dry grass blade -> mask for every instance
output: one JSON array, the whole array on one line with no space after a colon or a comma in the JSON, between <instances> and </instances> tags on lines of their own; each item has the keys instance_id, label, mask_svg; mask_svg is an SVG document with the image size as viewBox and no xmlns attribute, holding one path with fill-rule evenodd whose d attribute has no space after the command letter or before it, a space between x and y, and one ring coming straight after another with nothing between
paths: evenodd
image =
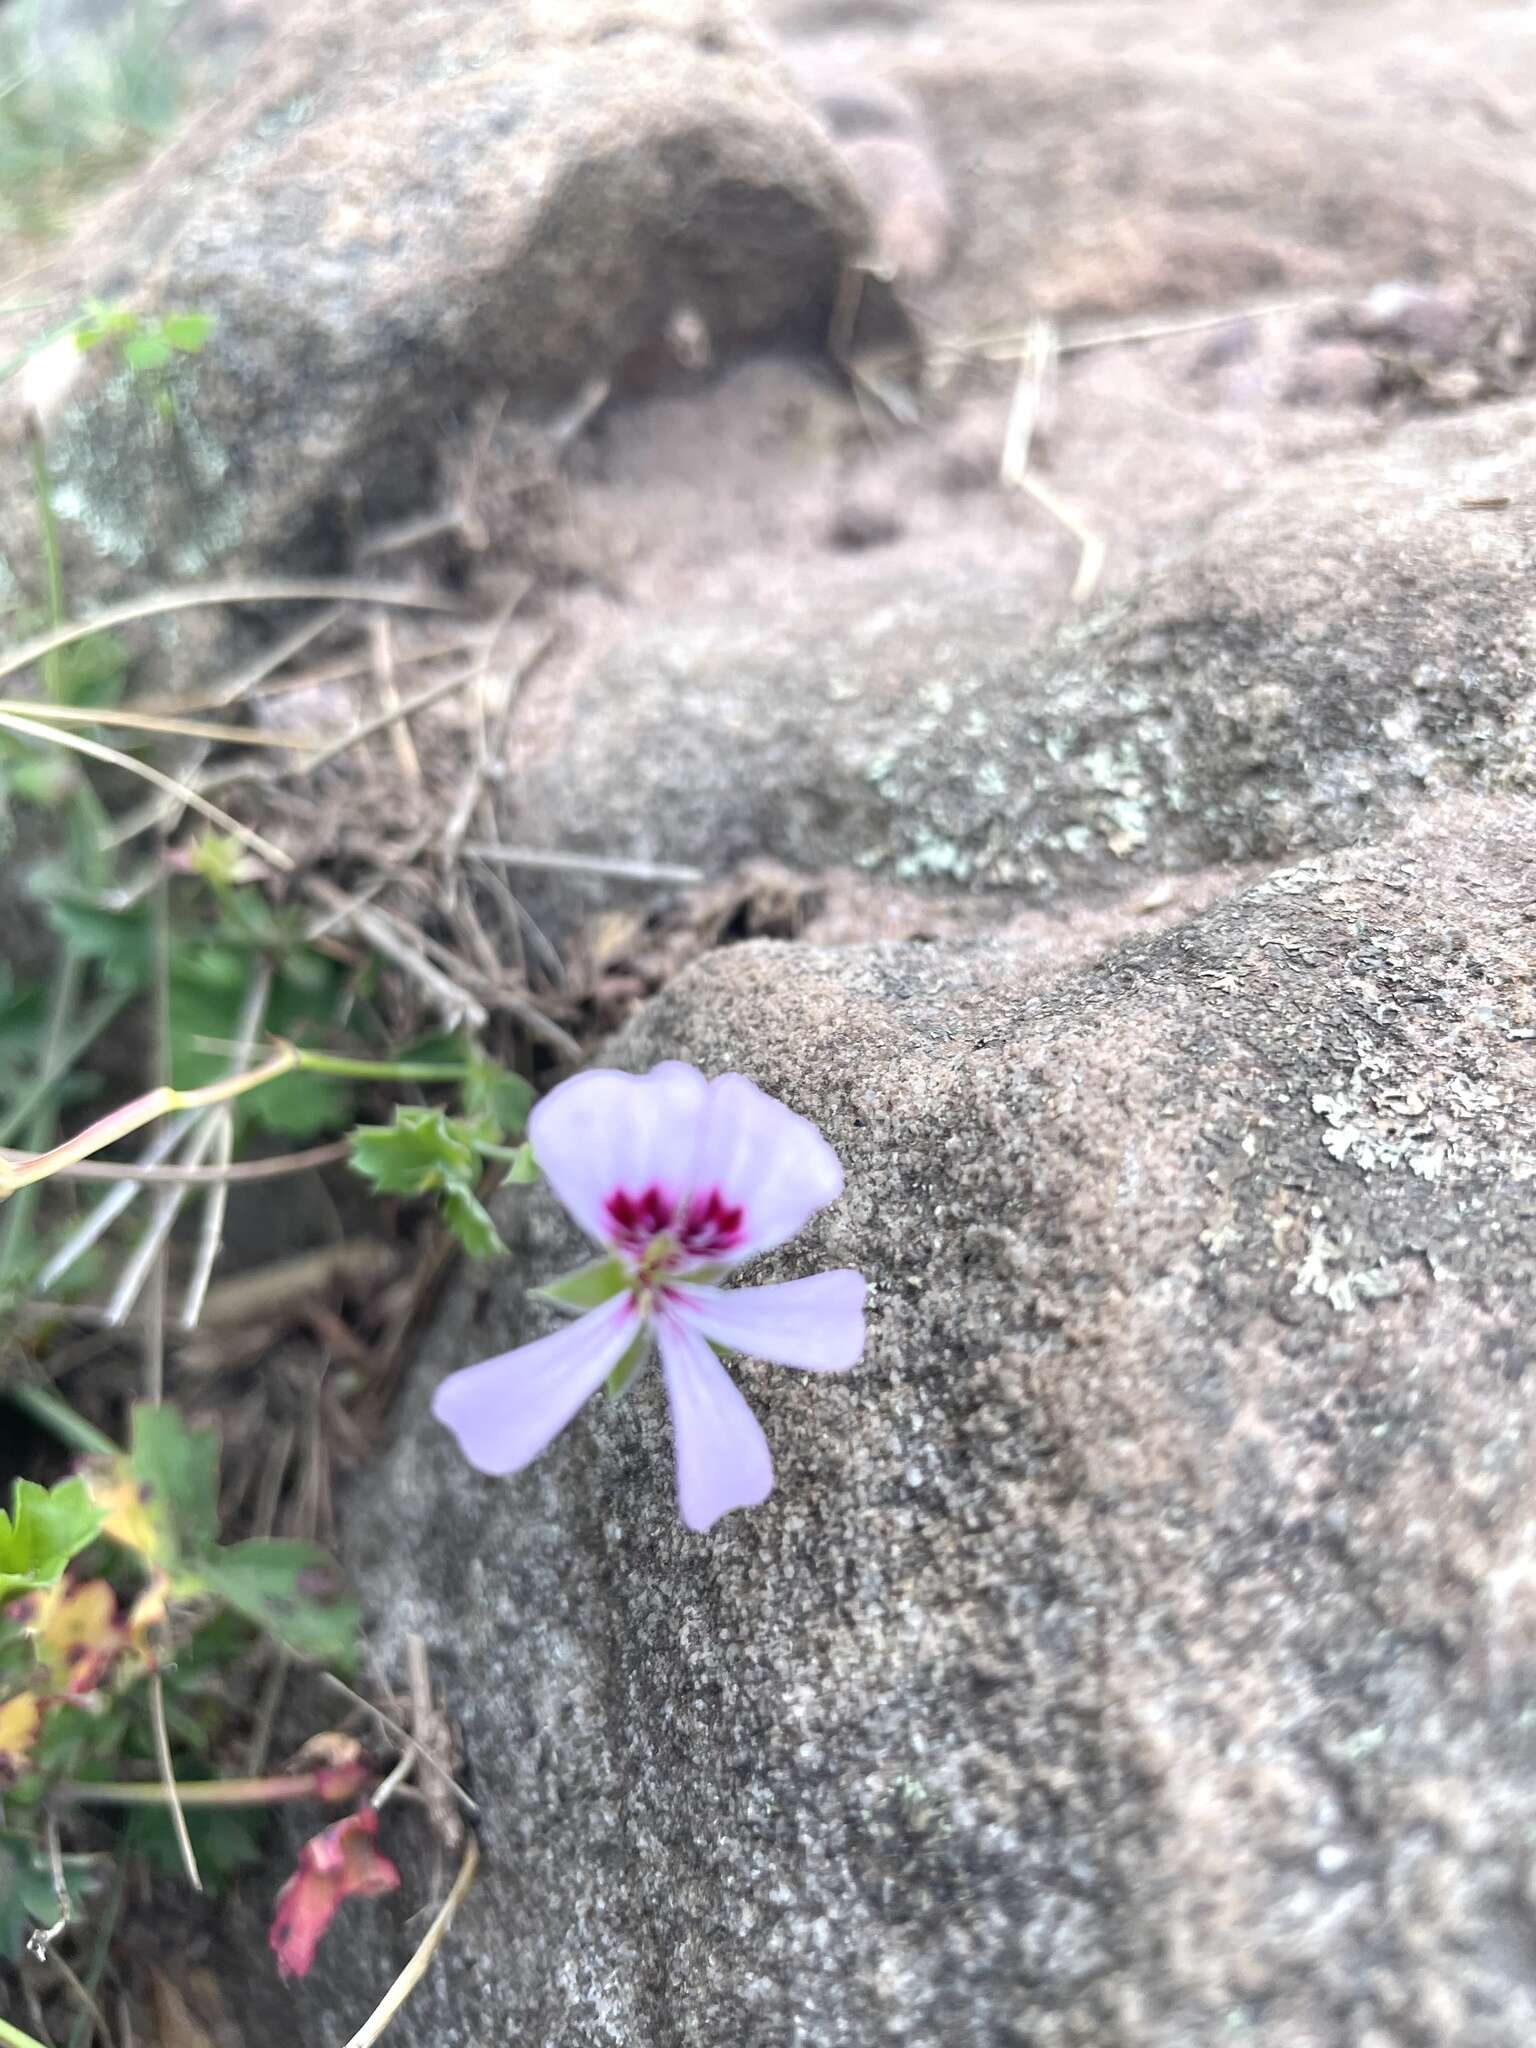
<instances>
[{"instance_id":1,"label":"dry grass blade","mask_svg":"<svg viewBox=\"0 0 1536 2048\"><path fill-rule=\"evenodd\" d=\"M1096 587L1102 572L1106 551L1104 539L1035 475L1029 474L1021 478L1019 488L1031 497L1077 541L1079 548L1079 562L1070 593L1072 601L1077 604L1085 603Z\"/></svg>"},{"instance_id":2,"label":"dry grass blade","mask_svg":"<svg viewBox=\"0 0 1536 2048\"><path fill-rule=\"evenodd\" d=\"M75 733L57 729L8 713L0 713L0 727L36 741L60 746L135 775L185 803L273 867L286 872L294 867L291 858L282 850L183 783L144 762Z\"/></svg>"},{"instance_id":3,"label":"dry grass blade","mask_svg":"<svg viewBox=\"0 0 1536 2048\"><path fill-rule=\"evenodd\" d=\"M709 879L704 871L694 867L614 857L577 854L555 850L517 847L491 843L471 843L464 850L469 856L501 866L537 871L568 872L646 883L697 886Z\"/></svg>"},{"instance_id":4,"label":"dry grass blade","mask_svg":"<svg viewBox=\"0 0 1536 2048\"><path fill-rule=\"evenodd\" d=\"M203 1188L286 1177L336 1163L348 1157L349 1143L345 1138L291 1154L220 1165L117 1163L86 1160L60 1170L53 1178L63 1182L146 1185L180 1185ZM34 1155L0 1146L0 1161L10 1164L24 1164Z\"/></svg>"},{"instance_id":5,"label":"dry grass blade","mask_svg":"<svg viewBox=\"0 0 1536 2048\"><path fill-rule=\"evenodd\" d=\"M102 1236L135 1199L143 1183L141 1175L130 1166L109 1194L104 1197L50 1258L38 1276L38 1284L43 1290L55 1284ZM158 1168L194 1122L195 1112L184 1112L171 1119L148 1140L138 1166Z\"/></svg>"},{"instance_id":6,"label":"dry grass blade","mask_svg":"<svg viewBox=\"0 0 1536 2048\"><path fill-rule=\"evenodd\" d=\"M299 751L310 750L318 744L316 735L240 727L137 710L43 704L34 700L0 698L0 712L27 717L41 723L114 727L164 736Z\"/></svg>"},{"instance_id":7,"label":"dry grass blade","mask_svg":"<svg viewBox=\"0 0 1536 2048\"><path fill-rule=\"evenodd\" d=\"M479 1865L480 1851L474 1835L467 1838L464 1857L452 1888L417 1949L366 2022L346 2042L343 2048L373 2048L426 1974L456 1914L472 1884Z\"/></svg>"},{"instance_id":8,"label":"dry grass blade","mask_svg":"<svg viewBox=\"0 0 1536 2048\"><path fill-rule=\"evenodd\" d=\"M102 612L88 620L61 627L22 643L0 658L0 679L19 672L48 654L97 633L177 610L225 604L288 602L314 600L382 604L396 607L453 612L463 609L457 600L440 593L400 585L372 584L364 580L302 578L234 581L159 593Z\"/></svg>"},{"instance_id":9,"label":"dry grass blade","mask_svg":"<svg viewBox=\"0 0 1536 2048\"><path fill-rule=\"evenodd\" d=\"M1029 345L1021 358L1006 428L999 468L1000 482L1015 488L1022 487L1029 464L1036 430L1048 429L1055 366L1058 352L1054 328L1050 322L1041 318L1032 325Z\"/></svg>"},{"instance_id":10,"label":"dry grass blade","mask_svg":"<svg viewBox=\"0 0 1536 2048\"><path fill-rule=\"evenodd\" d=\"M397 928L395 921L372 907L348 897L333 885L316 876L307 882L307 893L337 915L339 922L350 924L364 943L386 957L426 991L450 1029L466 1023L473 1030L484 1029L489 1015L483 1004L431 964L418 947Z\"/></svg>"},{"instance_id":11,"label":"dry grass blade","mask_svg":"<svg viewBox=\"0 0 1536 2048\"><path fill-rule=\"evenodd\" d=\"M397 701L375 716L360 722L346 733L316 750L297 767L297 772L310 773L372 736L435 705L443 699L473 683L481 673L483 664L477 661L467 668L440 679L409 698Z\"/></svg>"},{"instance_id":12,"label":"dry grass blade","mask_svg":"<svg viewBox=\"0 0 1536 2048\"><path fill-rule=\"evenodd\" d=\"M157 1670L150 1677L150 1704L157 1766L186 1874L194 1890L202 1892L203 1886L185 1815L178 1792L171 1755L161 1674Z\"/></svg>"},{"instance_id":13,"label":"dry grass blade","mask_svg":"<svg viewBox=\"0 0 1536 2048\"><path fill-rule=\"evenodd\" d=\"M434 1754L399 1723L332 1673L321 1671L320 1676L326 1684L372 1716L391 1737L402 1745L416 1751L420 1759L447 1787L464 1810L473 1817L479 1813L478 1805Z\"/></svg>"}]
</instances>

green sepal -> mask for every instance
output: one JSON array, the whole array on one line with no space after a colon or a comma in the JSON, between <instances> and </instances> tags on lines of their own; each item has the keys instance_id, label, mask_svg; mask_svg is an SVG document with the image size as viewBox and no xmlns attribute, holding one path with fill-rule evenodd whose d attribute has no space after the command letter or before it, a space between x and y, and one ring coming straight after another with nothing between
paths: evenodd
<instances>
[{"instance_id":1,"label":"green sepal","mask_svg":"<svg viewBox=\"0 0 1536 2048\"><path fill-rule=\"evenodd\" d=\"M605 1392L610 1403L615 1405L624 1398L649 1354L649 1334L643 1329L636 1337L605 1381Z\"/></svg>"},{"instance_id":2,"label":"green sepal","mask_svg":"<svg viewBox=\"0 0 1536 2048\"><path fill-rule=\"evenodd\" d=\"M629 1284L629 1274L618 1258L609 1254L599 1256L543 1286L530 1290L533 1297L575 1313L582 1313L601 1306L625 1291Z\"/></svg>"},{"instance_id":3,"label":"green sepal","mask_svg":"<svg viewBox=\"0 0 1536 2048\"><path fill-rule=\"evenodd\" d=\"M531 1146L525 1142L519 1148L506 1177L506 1185L533 1185L540 1177L540 1170L533 1154Z\"/></svg>"}]
</instances>

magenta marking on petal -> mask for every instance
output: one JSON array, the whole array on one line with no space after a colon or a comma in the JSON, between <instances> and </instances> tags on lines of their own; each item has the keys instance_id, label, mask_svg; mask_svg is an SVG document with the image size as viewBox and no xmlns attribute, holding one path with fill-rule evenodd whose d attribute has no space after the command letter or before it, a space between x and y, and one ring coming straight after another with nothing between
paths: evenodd
<instances>
[{"instance_id":1,"label":"magenta marking on petal","mask_svg":"<svg viewBox=\"0 0 1536 2048\"><path fill-rule=\"evenodd\" d=\"M716 1187L707 1192L694 1194L679 1225L677 1233L681 1249L690 1257L704 1259L723 1257L740 1245L745 1237L743 1204L731 1204Z\"/></svg>"},{"instance_id":2,"label":"magenta marking on petal","mask_svg":"<svg viewBox=\"0 0 1536 2048\"><path fill-rule=\"evenodd\" d=\"M636 1194L621 1187L611 1192L604 1201L603 1208L607 1220L609 1242L632 1253L642 1251L655 1238L670 1230L675 1218L677 1203L658 1184L651 1184Z\"/></svg>"}]
</instances>

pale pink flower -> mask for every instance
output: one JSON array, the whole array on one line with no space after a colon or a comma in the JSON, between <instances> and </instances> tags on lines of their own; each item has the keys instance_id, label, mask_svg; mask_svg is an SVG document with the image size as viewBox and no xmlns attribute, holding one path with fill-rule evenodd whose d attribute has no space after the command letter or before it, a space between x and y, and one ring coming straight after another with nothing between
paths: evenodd
<instances>
[{"instance_id":1,"label":"pale pink flower","mask_svg":"<svg viewBox=\"0 0 1536 2048\"><path fill-rule=\"evenodd\" d=\"M686 1525L702 1531L730 1510L763 1502L773 1487L773 1468L763 1430L712 1347L720 1346L777 1364L813 1371L844 1371L863 1354L865 1281L851 1269L729 1292L714 1283L742 1262L785 1243L843 1191L841 1163L816 1127L736 1073L709 1080L691 1066L666 1062L642 1077L603 1069L582 1073L558 1087L531 1112L528 1135L534 1157L560 1201L604 1253L554 1293L589 1309L576 1322L512 1351L451 1375L439 1386L432 1406L476 1468L500 1476L526 1467L621 1364L623 1381L654 1345L659 1355L673 1426L679 1508Z\"/></svg>"},{"instance_id":2,"label":"pale pink flower","mask_svg":"<svg viewBox=\"0 0 1536 2048\"><path fill-rule=\"evenodd\" d=\"M349 1896L373 1897L400 1887L398 1868L377 1850L378 1812L367 1805L321 1831L302 1846L296 1871L279 1891L268 1940L284 1979L307 1976L319 1944L340 1907Z\"/></svg>"}]
</instances>

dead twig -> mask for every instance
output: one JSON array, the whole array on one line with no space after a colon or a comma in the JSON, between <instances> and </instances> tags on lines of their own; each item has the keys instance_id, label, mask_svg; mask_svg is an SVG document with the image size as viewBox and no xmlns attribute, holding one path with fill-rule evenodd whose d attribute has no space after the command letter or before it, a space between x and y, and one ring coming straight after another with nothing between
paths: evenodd
<instances>
[{"instance_id":1,"label":"dead twig","mask_svg":"<svg viewBox=\"0 0 1536 2048\"><path fill-rule=\"evenodd\" d=\"M704 870L688 866L629 859L476 842L465 846L465 854L494 865L531 870L576 873L645 883L696 887L709 879Z\"/></svg>"},{"instance_id":2,"label":"dead twig","mask_svg":"<svg viewBox=\"0 0 1536 2048\"><path fill-rule=\"evenodd\" d=\"M160 592L104 611L87 620L59 627L25 642L0 657L0 678L19 672L51 652L103 631L178 610L226 604L289 602L311 599L391 605L404 608L453 612L463 609L458 601L439 592L392 584L371 584L361 579L298 578L294 579L246 579Z\"/></svg>"},{"instance_id":3,"label":"dead twig","mask_svg":"<svg viewBox=\"0 0 1536 2048\"><path fill-rule=\"evenodd\" d=\"M361 941L386 957L427 993L450 1030L466 1023L473 1030L482 1030L489 1019L484 1005L431 964L418 945L398 931L395 921L374 907L356 900L319 876L306 879L305 892L352 927Z\"/></svg>"},{"instance_id":4,"label":"dead twig","mask_svg":"<svg viewBox=\"0 0 1536 2048\"><path fill-rule=\"evenodd\" d=\"M473 1817L480 1813L477 1804L430 1749L400 1723L333 1674L323 1671L320 1676L326 1684L375 1718L385 1732L401 1745L415 1750L424 1764L438 1776L465 1811Z\"/></svg>"},{"instance_id":5,"label":"dead twig","mask_svg":"<svg viewBox=\"0 0 1536 2048\"><path fill-rule=\"evenodd\" d=\"M160 1778L186 1874L194 1890L202 1892L203 1886L174 1774L166 1716L162 1675L157 1669L150 1676L150 1700L156 1760Z\"/></svg>"},{"instance_id":6,"label":"dead twig","mask_svg":"<svg viewBox=\"0 0 1536 2048\"><path fill-rule=\"evenodd\" d=\"M293 862L283 851L200 795L196 790L144 762L75 733L54 728L11 713L0 713L0 727L26 738L59 746L139 776L192 808L270 864L284 871L292 870Z\"/></svg>"},{"instance_id":7,"label":"dead twig","mask_svg":"<svg viewBox=\"0 0 1536 2048\"><path fill-rule=\"evenodd\" d=\"M1106 548L1104 539L1032 472L1021 479L1020 490L1031 497L1078 542L1079 560L1070 593L1073 604L1084 604L1097 586L1105 560Z\"/></svg>"},{"instance_id":8,"label":"dead twig","mask_svg":"<svg viewBox=\"0 0 1536 2048\"><path fill-rule=\"evenodd\" d=\"M374 676L382 706L393 715L389 730L397 765L408 780L420 784L423 779L421 764L407 722L403 719L401 700L395 677L394 641L390 620L385 614L377 614L369 622L370 657Z\"/></svg>"},{"instance_id":9,"label":"dead twig","mask_svg":"<svg viewBox=\"0 0 1536 2048\"><path fill-rule=\"evenodd\" d=\"M345 2043L343 2048L373 2048L427 1972L473 1882L481 1858L476 1838L471 1833L466 1840L464 1856L456 1879L443 1904L426 1931L416 1951L367 2020Z\"/></svg>"},{"instance_id":10,"label":"dead twig","mask_svg":"<svg viewBox=\"0 0 1536 2048\"><path fill-rule=\"evenodd\" d=\"M52 1179L86 1183L130 1183L136 1188L146 1185L178 1185L204 1187L266 1180L318 1169L347 1158L350 1146L344 1138L297 1153L229 1164L198 1166L182 1164L154 1165L131 1162L116 1163L88 1160L63 1168ZM0 1161L10 1164L26 1164L33 1155L0 1146Z\"/></svg>"}]
</instances>

